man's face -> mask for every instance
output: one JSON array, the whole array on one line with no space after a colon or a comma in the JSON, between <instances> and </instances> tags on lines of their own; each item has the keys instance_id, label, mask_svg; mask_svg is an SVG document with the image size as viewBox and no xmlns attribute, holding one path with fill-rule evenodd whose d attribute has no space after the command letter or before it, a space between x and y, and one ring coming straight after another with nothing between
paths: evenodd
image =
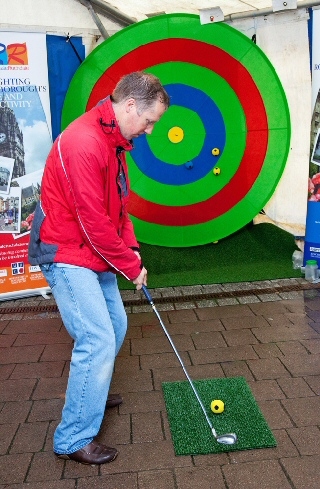
<instances>
[{"instance_id":1,"label":"man's face","mask_svg":"<svg viewBox=\"0 0 320 489\"><path fill-rule=\"evenodd\" d=\"M152 106L146 110L140 113L135 99L129 99L125 105L125 115L120 123L120 129L123 136L129 140L137 137L143 134L151 134L153 130L155 123L159 121L159 120L167 108L160 100L156 100Z\"/></svg>"}]
</instances>

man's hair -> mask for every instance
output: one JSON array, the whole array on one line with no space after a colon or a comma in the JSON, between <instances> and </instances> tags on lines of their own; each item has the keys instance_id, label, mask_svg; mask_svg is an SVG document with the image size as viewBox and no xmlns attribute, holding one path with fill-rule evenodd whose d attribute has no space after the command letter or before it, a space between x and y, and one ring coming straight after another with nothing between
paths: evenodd
<instances>
[{"instance_id":1,"label":"man's hair","mask_svg":"<svg viewBox=\"0 0 320 489\"><path fill-rule=\"evenodd\" d=\"M170 100L167 93L161 84L160 80L155 76L149 73L145 73L141 71L137 71L124 76L120 80L117 84L111 96L111 100L115 103L120 103L130 98L134 98L137 104L137 109L140 114L149 108L158 100L166 106L166 109L170 104Z\"/></svg>"}]
</instances>

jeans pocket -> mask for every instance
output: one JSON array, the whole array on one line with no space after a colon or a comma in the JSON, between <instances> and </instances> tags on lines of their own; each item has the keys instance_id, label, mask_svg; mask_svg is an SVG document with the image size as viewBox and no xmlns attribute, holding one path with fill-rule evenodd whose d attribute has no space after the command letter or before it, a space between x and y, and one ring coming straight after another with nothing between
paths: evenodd
<instances>
[{"instance_id":1,"label":"jeans pocket","mask_svg":"<svg viewBox=\"0 0 320 489\"><path fill-rule=\"evenodd\" d=\"M43 274L51 289L53 289L56 284L56 278L54 270L54 265L55 264L51 263L40 264L40 268Z\"/></svg>"}]
</instances>

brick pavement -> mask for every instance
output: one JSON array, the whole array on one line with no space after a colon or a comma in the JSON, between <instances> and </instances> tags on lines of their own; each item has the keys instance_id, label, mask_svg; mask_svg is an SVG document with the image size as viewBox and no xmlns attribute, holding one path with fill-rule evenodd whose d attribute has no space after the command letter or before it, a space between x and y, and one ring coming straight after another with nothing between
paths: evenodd
<instances>
[{"instance_id":1,"label":"brick pavement","mask_svg":"<svg viewBox=\"0 0 320 489\"><path fill-rule=\"evenodd\" d=\"M125 343L116 362L112 386L112 392L121 392L125 401L120 407L107 412L99 434L100 440L117 447L120 453L114 462L101 466L85 466L68 461L57 460L52 453L52 436L62 408L72 345L58 313L1 314L0 322L0 489L197 489L320 489L320 438L319 428L320 400L320 291L314 290L270 297L252 295L248 287L248 296L242 296L240 300L187 302L159 304L158 309L193 379L242 375L246 378L258 403L278 442L277 448L194 456L175 457L161 387L162 381L185 380L183 372L153 312L146 306L129 310L129 328Z\"/></svg>"}]
</instances>

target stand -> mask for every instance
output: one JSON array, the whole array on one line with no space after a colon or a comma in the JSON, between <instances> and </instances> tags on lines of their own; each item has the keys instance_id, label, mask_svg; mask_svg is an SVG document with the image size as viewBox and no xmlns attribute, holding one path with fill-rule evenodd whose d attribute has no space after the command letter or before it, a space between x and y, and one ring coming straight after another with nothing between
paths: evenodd
<instances>
[{"instance_id":1,"label":"target stand","mask_svg":"<svg viewBox=\"0 0 320 489\"><path fill-rule=\"evenodd\" d=\"M135 148L127 157L131 187L129 210L138 240L150 244L172 247L189 247L217 241L239 230L253 219L270 199L284 170L289 150L291 130L288 104L280 81L272 65L261 49L242 33L224 23L200 24L199 16L188 14L172 14L154 17L127 27L105 41L88 56L76 72L67 93L62 115L62 126L66 127L70 122L110 94L121 77L133 71L143 70L158 76L170 96L171 104L150 135L140 136L135 142Z\"/></svg>"}]
</instances>

